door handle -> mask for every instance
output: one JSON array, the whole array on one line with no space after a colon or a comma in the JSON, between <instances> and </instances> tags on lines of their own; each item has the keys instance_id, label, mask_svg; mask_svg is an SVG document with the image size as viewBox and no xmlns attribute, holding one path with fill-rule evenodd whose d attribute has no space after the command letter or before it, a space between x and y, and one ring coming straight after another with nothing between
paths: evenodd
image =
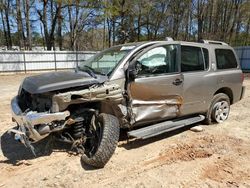
<instances>
[{"instance_id":1,"label":"door handle","mask_svg":"<svg viewBox=\"0 0 250 188\"><path fill-rule=\"evenodd\" d=\"M183 80L182 80L178 78L177 79L173 81L173 85L176 85L177 86L182 84Z\"/></svg>"}]
</instances>

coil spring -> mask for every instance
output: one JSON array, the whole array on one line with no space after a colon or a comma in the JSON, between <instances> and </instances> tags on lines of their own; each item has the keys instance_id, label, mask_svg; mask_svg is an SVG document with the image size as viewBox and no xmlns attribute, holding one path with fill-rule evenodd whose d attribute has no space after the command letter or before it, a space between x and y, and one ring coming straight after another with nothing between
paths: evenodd
<instances>
[{"instance_id":1,"label":"coil spring","mask_svg":"<svg viewBox=\"0 0 250 188\"><path fill-rule=\"evenodd\" d=\"M80 117L79 117L75 119L75 123L76 122L73 127L73 137L76 139L82 138L80 137L83 135L84 131L84 126L83 128L84 124L84 118Z\"/></svg>"}]
</instances>

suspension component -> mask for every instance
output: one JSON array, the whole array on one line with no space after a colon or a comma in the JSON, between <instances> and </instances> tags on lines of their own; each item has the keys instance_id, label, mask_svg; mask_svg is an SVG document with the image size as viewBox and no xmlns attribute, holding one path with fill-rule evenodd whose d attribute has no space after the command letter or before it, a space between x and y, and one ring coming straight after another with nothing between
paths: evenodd
<instances>
[{"instance_id":1,"label":"suspension component","mask_svg":"<svg viewBox=\"0 0 250 188\"><path fill-rule=\"evenodd\" d=\"M75 140L78 139L80 139L84 133L85 129L84 128L84 118L82 117L77 117L75 120L75 124L73 126L73 135L72 135Z\"/></svg>"}]
</instances>

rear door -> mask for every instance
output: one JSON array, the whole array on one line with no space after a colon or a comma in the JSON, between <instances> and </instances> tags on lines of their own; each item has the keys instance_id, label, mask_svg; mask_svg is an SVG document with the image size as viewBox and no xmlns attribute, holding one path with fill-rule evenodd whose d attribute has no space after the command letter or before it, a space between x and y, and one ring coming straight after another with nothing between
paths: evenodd
<instances>
[{"instance_id":1,"label":"rear door","mask_svg":"<svg viewBox=\"0 0 250 188\"><path fill-rule=\"evenodd\" d=\"M138 74L134 80L128 83L128 91L130 99L130 104L132 115L131 124L142 124L159 121L172 118L179 116L180 112L179 109L183 102L183 88L183 77L180 72L180 45L177 43L172 44L166 43L154 45L146 49L141 53L137 56L133 62L136 62Z\"/></svg>"},{"instance_id":2,"label":"rear door","mask_svg":"<svg viewBox=\"0 0 250 188\"><path fill-rule=\"evenodd\" d=\"M181 108L181 115L187 115L196 113L200 113L206 111L207 107L206 100L206 96L208 96L208 89L207 85L206 76L208 72L209 66L209 58L208 49L196 46L182 45L181 48L181 72L184 78L183 87L183 94L184 102Z\"/></svg>"}]
</instances>

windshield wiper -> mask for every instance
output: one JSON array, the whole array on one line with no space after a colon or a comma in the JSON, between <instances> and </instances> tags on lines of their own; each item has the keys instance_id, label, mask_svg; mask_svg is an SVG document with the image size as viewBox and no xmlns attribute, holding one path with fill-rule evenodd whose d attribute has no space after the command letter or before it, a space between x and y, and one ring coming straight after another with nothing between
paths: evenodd
<instances>
[{"instance_id":1,"label":"windshield wiper","mask_svg":"<svg viewBox=\"0 0 250 188\"><path fill-rule=\"evenodd\" d=\"M86 65L83 66L84 69L80 68L80 70L82 70L89 74L90 76L96 79L97 77L92 68Z\"/></svg>"}]
</instances>

